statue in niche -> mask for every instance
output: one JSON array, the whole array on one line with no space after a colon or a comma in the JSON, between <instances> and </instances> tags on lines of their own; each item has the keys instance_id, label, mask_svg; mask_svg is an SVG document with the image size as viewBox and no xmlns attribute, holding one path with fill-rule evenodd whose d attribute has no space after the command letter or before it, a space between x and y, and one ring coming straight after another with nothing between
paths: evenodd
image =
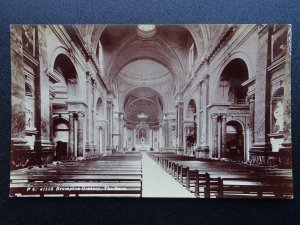
<instances>
[{"instance_id":1,"label":"statue in niche","mask_svg":"<svg viewBox=\"0 0 300 225\"><path fill-rule=\"evenodd\" d=\"M275 118L276 121L275 124L278 128L277 133L283 131L284 125L284 111L283 104L280 100L277 104L276 109L275 109L273 114Z\"/></svg>"},{"instance_id":2,"label":"statue in niche","mask_svg":"<svg viewBox=\"0 0 300 225\"><path fill-rule=\"evenodd\" d=\"M25 126L26 124L26 129L32 129L33 127L32 121L33 119L33 114L31 110L27 108L26 111L26 122Z\"/></svg>"},{"instance_id":3,"label":"statue in niche","mask_svg":"<svg viewBox=\"0 0 300 225\"><path fill-rule=\"evenodd\" d=\"M34 52L33 53L34 39L34 28L32 26L24 25L23 26L23 32L22 36L23 46L29 53L33 54Z\"/></svg>"}]
</instances>

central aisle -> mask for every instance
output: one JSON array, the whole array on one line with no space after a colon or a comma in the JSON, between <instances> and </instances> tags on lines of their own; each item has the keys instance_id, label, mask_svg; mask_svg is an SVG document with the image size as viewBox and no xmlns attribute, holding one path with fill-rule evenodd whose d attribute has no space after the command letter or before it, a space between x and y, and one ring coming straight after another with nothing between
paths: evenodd
<instances>
[{"instance_id":1,"label":"central aisle","mask_svg":"<svg viewBox=\"0 0 300 225\"><path fill-rule=\"evenodd\" d=\"M150 158L145 151L142 155L142 160L143 182L143 197L164 197L169 198L167 197L180 198L194 198L195 196L187 190L175 180L165 171Z\"/></svg>"}]
</instances>

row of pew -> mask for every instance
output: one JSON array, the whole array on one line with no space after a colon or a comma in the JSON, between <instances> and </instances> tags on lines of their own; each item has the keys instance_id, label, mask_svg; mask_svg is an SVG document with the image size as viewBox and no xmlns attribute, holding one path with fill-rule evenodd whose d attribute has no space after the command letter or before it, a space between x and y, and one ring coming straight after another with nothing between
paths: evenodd
<instances>
[{"instance_id":1,"label":"row of pew","mask_svg":"<svg viewBox=\"0 0 300 225\"><path fill-rule=\"evenodd\" d=\"M292 170L250 165L245 163L228 162L206 159L199 159L194 157L178 155L174 153L155 153L151 155L154 161L155 161L176 180L185 187L197 197L204 198L262 198L289 199L293 197L292 176Z\"/></svg>"},{"instance_id":2,"label":"row of pew","mask_svg":"<svg viewBox=\"0 0 300 225\"><path fill-rule=\"evenodd\" d=\"M63 163L57 163L49 164L41 168L35 167L16 170L11 171L10 178L10 196L28 196L32 197L37 196L63 196L67 197L80 196L125 197L142 197L142 155L138 152L135 154L117 154L79 161L75 161Z\"/></svg>"}]
</instances>

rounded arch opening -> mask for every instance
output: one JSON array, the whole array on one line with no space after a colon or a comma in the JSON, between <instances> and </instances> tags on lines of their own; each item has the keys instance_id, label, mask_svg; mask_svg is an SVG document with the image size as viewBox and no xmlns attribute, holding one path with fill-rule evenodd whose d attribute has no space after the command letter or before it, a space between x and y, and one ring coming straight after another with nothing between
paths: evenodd
<instances>
[{"instance_id":1,"label":"rounded arch opening","mask_svg":"<svg viewBox=\"0 0 300 225\"><path fill-rule=\"evenodd\" d=\"M101 119L104 119L104 103L101 97L100 96L97 100L96 107L96 116Z\"/></svg>"},{"instance_id":2,"label":"rounded arch opening","mask_svg":"<svg viewBox=\"0 0 300 225\"><path fill-rule=\"evenodd\" d=\"M225 102L229 102L237 104L245 104L245 100L247 95L247 88L246 88L241 84L244 82L249 79L249 74L247 65L243 59L237 58L232 60L226 65L221 74L218 83L217 93L217 97L218 101Z\"/></svg>"},{"instance_id":3,"label":"rounded arch opening","mask_svg":"<svg viewBox=\"0 0 300 225\"><path fill-rule=\"evenodd\" d=\"M124 115L126 119L126 123L129 125L135 125L143 121L147 123L151 127L159 125L160 118L163 113L164 107L162 98L159 93L151 88L145 87L139 87L132 90L126 95L124 99L123 106Z\"/></svg>"},{"instance_id":4,"label":"rounded arch opening","mask_svg":"<svg viewBox=\"0 0 300 225\"><path fill-rule=\"evenodd\" d=\"M186 115L187 123L185 127L186 137L186 150L188 155L192 153L190 152L194 152L192 148L197 144L197 123L196 119L197 117L196 104L194 99L191 99L188 104L187 107L187 111Z\"/></svg>"},{"instance_id":5,"label":"rounded arch opening","mask_svg":"<svg viewBox=\"0 0 300 225\"><path fill-rule=\"evenodd\" d=\"M67 55L60 53L56 58L54 62L54 68L55 72L56 72L64 78L64 80L67 90L69 96L78 96L79 94L78 75L76 70L73 64L70 59Z\"/></svg>"},{"instance_id":6,"label":"rounded arch opening","mask_svg":"<svg viewBox=\"0 0 300 225\"><path fill-rule=\"evenodd\" d=\"M244 161L245 159L245 134L244 129L241 123L235 120L231 120L226 123L226 134L225 147L226 149L225 154L225 158L229 158L233 161Z\"/></svg>"},{"instance_id":7,"label":"rounded arch opening","mask_svg":"<svg viewBox=\"0 0 300 225\"><path fill-rule=\"evenodd\" d=\"M282 87L280 87L273 93L271 103L271 130L274 134L275 133L283 132L284 128L284 107L283 103L284 95L284 88Z\"/></svg>"},{"instance_id":8,"label":"rounded arch opening","mask_svg":"<svg viewBox=\"0 0 300 225\"><path fill-rule=\"evenodd\" d=\"M65 118L59 117L55 117L57 118L53 118L53 140L55 149L55 153L54 153L56 161L57 160L63 161L66 159L68 150L69 134L69 123Z\"/></svg>"}]
</instances>

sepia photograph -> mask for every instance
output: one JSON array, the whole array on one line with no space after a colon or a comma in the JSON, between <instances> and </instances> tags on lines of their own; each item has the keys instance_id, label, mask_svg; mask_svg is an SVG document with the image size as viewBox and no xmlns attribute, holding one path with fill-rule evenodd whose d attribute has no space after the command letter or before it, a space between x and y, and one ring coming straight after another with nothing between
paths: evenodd
<instances>
[{"instance_id":1,"label":"sepia photograph","mask_svg":"<svg viewBox=\"0 0 300 225\"><path fill-rule=\"evenodd\" d=\"M42 24L17 24L10 26L11 82L11 140L9 197L92 197L151 198L212 198L293 199L291 115L291 25L287 24L119 24Z\"/></svg>"}]
</instances>

